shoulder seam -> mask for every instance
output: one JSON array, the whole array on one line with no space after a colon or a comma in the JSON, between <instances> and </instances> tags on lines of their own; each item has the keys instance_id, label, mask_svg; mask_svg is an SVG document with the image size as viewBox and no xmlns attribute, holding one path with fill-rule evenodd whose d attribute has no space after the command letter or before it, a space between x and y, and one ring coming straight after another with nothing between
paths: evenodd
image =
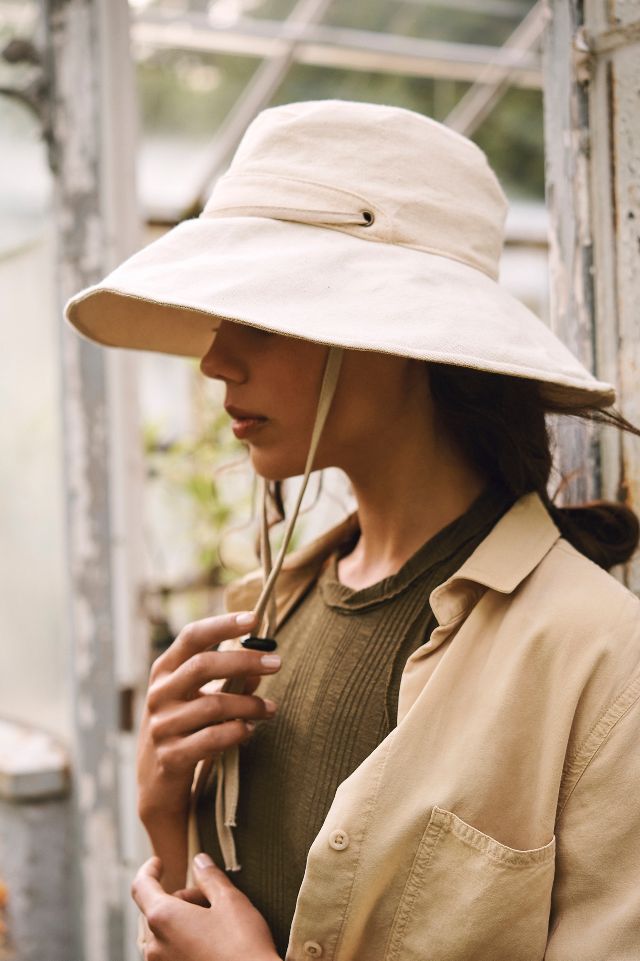
<instances>
[{"instance_id":1,"label":"shoulder seam","mask_svg":"<svg viewBox=\"0 0 640 961\"><path fill-rule=\"evenodd\" d=\"M556 820L560 817L567 803L592 760L618 723L640 698L640 671L634 677L627 686L596 722L579 749L565 766L563 773L563 783L560 790L557 808Z\"/></svg>"}]
</instances>

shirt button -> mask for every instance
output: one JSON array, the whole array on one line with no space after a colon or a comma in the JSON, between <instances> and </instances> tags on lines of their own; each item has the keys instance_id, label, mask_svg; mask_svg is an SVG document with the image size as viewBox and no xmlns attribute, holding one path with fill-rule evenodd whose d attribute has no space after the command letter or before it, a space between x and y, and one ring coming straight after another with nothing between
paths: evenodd
<instances>
[{"instance_id":1,"label":"shirt button","mask_svg":"<svg viewBox=\"0 0 640 961\"><path fill-rule=\"evenodd\" d=\"M323 951L322 946L318 942L314 941L306 941L303 946L303 949L306 955L313 958L318 958L322 955Z\"/></svg>"},{"instance_id":2,"label":"shirt button","mask_svg":"<svg viewBox=\"0 0 640 961\"><path fill-rule=\"evenodd\" d=\"M339 829L332 832L329 838L329 843L332 848L338 851L341 851L345 849L349 846L350 840L348 833L341 829Z\"/></svg>"}]
</instances>

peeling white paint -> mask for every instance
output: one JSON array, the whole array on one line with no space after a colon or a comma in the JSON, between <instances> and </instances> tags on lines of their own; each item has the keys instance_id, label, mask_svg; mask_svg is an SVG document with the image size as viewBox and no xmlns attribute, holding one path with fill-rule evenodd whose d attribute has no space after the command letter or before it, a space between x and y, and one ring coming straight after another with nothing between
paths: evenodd
<instances>
[{"instance_id":1,"label":"peeling white paint","mask_svg":"<svg viewBox=\"0 0 640 961\"><path fill-rule=\"evenodd\" d=\"M588 270L591 257L591 232L588 196L588 142L584 125L584 92L576 82L575 72L574 39L578 27L577 0L548 0L550 18L544 48L546 170L547 196L550 218L550 310L553 329L587 368L594 369L592 299L592 279ZM557 468L561 476L572 478L565 491L565 499L576 502L585 501L597 495L597 474L588 430L584 425L567 423L562 419L557 425L558 447Z\"/></svg>"},{"instance_id":2,"label":"peeling white paint","mask_svg":"<svg viewBox=\"0 0 640 961\"><path fill-rule=\"evenodd\" d=\"M640 315L637 308L640 303L640 43L637 38L634 43L619 47L610 53L613 74L614 144L615 163L614 180L616 203L616 271L615 278L617 295L620 405L626 416L636 424L640 424ZM637 438L626 436L621 439L622 485L636 511L640 510L640 443ZM619 0L615 5L616 22L621 26L640 23L640 0ZM640 593L640 557L636 557L625 571L627 583Z\"/></svg>"},{"instance_id":3,"label":"peeling white paint","mask_svg":"<svg viewBox=\"0 0 640 961\"><path fill-rule=\"evenodd\" d=\"M90 677L95 659L92 641L96 631L96 622L92 607L87 598L83 597L78 597L74 606L77 641L74 653L74 670L78 680L85 680Z\"/></svg>"},{"instance_id":4,"label":"peeling white paint","mask_svg":"<svg viewBox=\"0 0 640 961\"><path fill-rule=\"evenodd\" d=\"M78 804L81 811L87 813L92 811L95 807L97 795L97 788L95 778L93 775L87 772L78 772L76 775Z\"/></svg>"},{"instance_id":5,"label":"peeling white paint","mask_svg":"<svg viewBox=\"0 0 640 961\"><path fill-rule=\"evenodd\" d=\"M82 874L85 897L84 907L85 917L83 944L83 961L103 961L107 958L119 959L122 955L121 932L114 927L114 918L121 914L122 908L117 855L118 843L113 811L104 806L93 811L86 819L86 831L87 853L82 860Z\"/></svg>"},{"instance_id":6,"label":"peeling white paint","mask_svg":"<svg viewBox=\"0 0 640 961\"><path fill-rule=\"evenodd\" d=\"M638 308L640 292L640 0L549 0L554 22L547 38L545 62L545 125L551 223L552 314L560 334L588 367L618 386L618 406L630 421L640 425L640 318ZM599 439L599 465L593 459L589 484L583 484L577 499L601 495L614 499L624 497L637 511L640 507L640 445L635 437L604 430ZM570 470L589 457L588 432L572 427L562 433L563 470ZM628 585L640 593L640 557L624 572ZM577 57L569 54L577 47L584 52ZM566 290L568 268L571 276L570 291Z\"/></svg>"},{"instance_id":7,"label":"peeling white paint","mask_svg":"<svg viewBox=\"0 0 640 961\"><path fill-rule=\"evenodd\" d=\"M113 755L105 755L100 761L98 772L98 779L101 787L111 790L116 786L116 767Z\"/></svg>"},{"instance_id":8,"label":"peeling white paint","mask_svg":"<svg viewBox=\"0 0 640 961\"><path fill-rule=\"evenodd\" d=\"M62 353L70 606L74 658L75 772L80 871L76 884L78 935L83 944L82 961L122 961L123 911L121 900L114 897L109 879L118 861L117 696L113 650L113 612L110 502L109 413L104 352L64 327L62 333ZM105 173L101 89L102 39L99 28L104 6L108 22L113 9L125 5L123 0L45 0L54 89L53 122L57 168L54 193L59 243L60 302L106 273L108 256L103 194Z\"/></svg>"},{"instance_id":9,"label":"peeling white paint","mask_svg":"<svg viewBox=\"0 0 640 961\"><path fill-rule=\"evenodd\" d=\"M89 696L85 693L78 697L76 712L77 722L81 728L86 730L94 727L98 719L96 713L95 708Z\"/></svg>"}]
</instances>

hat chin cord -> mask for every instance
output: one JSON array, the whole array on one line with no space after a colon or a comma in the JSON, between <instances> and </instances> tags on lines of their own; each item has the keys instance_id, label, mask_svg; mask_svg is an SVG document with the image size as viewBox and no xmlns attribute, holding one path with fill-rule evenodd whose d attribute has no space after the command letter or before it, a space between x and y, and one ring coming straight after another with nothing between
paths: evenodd
<instances>
[{"instance_id":1,"label":"hat chin cord","mask_svg":"<svg viewBox=\"0 0 640 961\"><path fill-rule=\"evenodd\" d=\"M259 625L264 624L268 646L257 648L275 650L275 642L270 639L276 627L275 583L283 563L313 467L316 452L331 405L337 384L344 352L343 348L332 346L329 350L320 391L316 415L308 452L302 481L293 510L287 522L282 543L273 567L267 517L268 483L263 478L262 491L262 513L261 522L260 553L263 570L263 587L254 610ZM254 646L251 642L254 638L248 638L242 644L247 647Z\"/></svg>"},{"instance_id":2,"label":"hat chin cord","mask_svg":"<svg viewBox=\"0 0 640 961\"><path fill-rule=\"evenodd\" d=\"M336 389L344 353L342 347L330 347L327 358L319 396L317 409L302 481L294 507L288 520L278 554L273 564L267 517L268 483L264 479L262 485L262 506L260 536L260 556L263 573L263 586L254 610L260 632L264 626L265 636L252 636L244 639L243 646L260 650L274 650L276 646L273 636L276 628L276 613L275 584L283 563L312 469L315 456ZM198 797L215 768L216 778L215 821L219 845L227 872L240 870L232 828L236 826L236 816L239 794L239 757L238 746L234 746L219 754L210 762L201 762L195 776L191 811L190 854L196 853L197 839L195 835L195 808ZM243 677L226 681L222 690L233 693L242 693L245 683Z\"/></svg>"}]
</instances>

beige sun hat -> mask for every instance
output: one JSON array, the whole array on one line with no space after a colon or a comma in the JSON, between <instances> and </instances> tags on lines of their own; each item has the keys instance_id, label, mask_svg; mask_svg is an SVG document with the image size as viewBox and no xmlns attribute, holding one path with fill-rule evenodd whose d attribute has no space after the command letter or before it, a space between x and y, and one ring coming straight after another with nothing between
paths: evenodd
<instances>
[{"instance_id":1,"label":"beige sun hat","mask_svg":"<svg viewBox=\"0 0 640 961\"><path fill-rule=\"evenodd\" d=\"M472 142L435 121L404 108L331 100L288 104L263 111L248 128L227 173L219 179L200 217L185 221L126 261L98 284L80 292L66 304L66 317L82 334L102 344L198 357L205 355L221 317L328 345L384 352L537 380L548 402L565 409L613 404L615 388L594 378L539 318L497 283L507 201L482 151Z\"/></svg>"}]
</instances>

